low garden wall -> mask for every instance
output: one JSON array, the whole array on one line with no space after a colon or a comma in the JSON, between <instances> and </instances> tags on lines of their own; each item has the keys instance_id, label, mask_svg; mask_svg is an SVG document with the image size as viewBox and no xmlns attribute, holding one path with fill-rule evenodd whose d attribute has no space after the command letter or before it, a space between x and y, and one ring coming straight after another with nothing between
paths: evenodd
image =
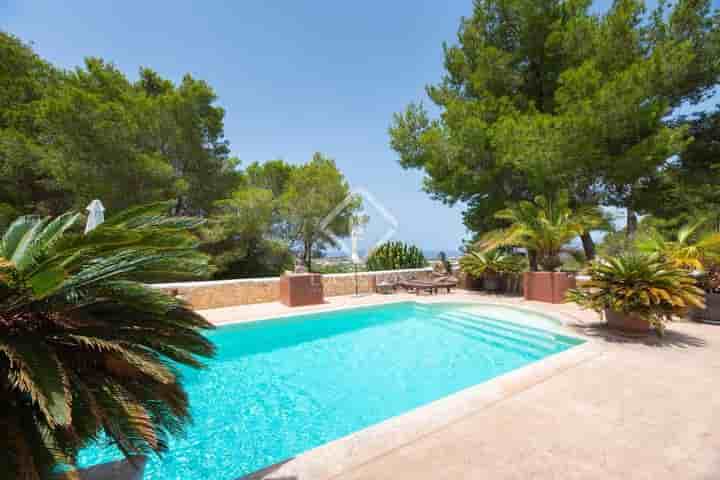
<instances>
[{"instance_id":1,"label":"low garden wall","mask_svg":"<svg viewBox=\"0 0 720 480\"><path fill-rule=\"evenodd\" d=\"M169 283L152 285L153 288L159 288L172 295L182 296L194 309L205 309L272 302L279 300L279 277L260 278L214 281ZM432 277L432 268L372 272L357 272L358 293L370 293L375 291L375 284L399 276L427 280ZM355 294L355 274L351 273L322 275L323 287L325 297Z\"/></svg>"}]
</instances>

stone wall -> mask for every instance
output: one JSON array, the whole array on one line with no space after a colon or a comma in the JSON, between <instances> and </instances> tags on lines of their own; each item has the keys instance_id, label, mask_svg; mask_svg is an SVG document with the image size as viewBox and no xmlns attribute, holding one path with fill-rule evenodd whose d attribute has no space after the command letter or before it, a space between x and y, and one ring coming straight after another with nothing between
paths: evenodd
<instances>
[{"instance_id":1,"label":"stone wall","mask_svg":"<svg viewBox=\"0 0 720 480\"><path fill-rule=\"evenodd\" d=\"M272 302L279 300L279 276L269 278L245 279L202 282L188 282L152 285L155 288L159 288L171 294L180 296L189 302L194 309L205 309ZM382 281L397 277L422 279L427 281L432 275L432 268L420 269L374 272L358 272L358 293L367 293L374 292L376 284ZM355 273L346 274L330 274L322 276L324 293L325 297L355 294Z\"/></svg>"}]
</instances>

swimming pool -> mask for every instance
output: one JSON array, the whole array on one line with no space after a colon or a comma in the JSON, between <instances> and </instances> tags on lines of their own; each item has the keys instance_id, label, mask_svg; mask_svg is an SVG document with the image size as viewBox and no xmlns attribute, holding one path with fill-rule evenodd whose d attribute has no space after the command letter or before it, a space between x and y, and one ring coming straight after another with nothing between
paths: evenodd
<instances>
[{"instance_id":1,"label":"swimming pool","mask_svg":"<svg viewBox=\"0 0 720 480\"><path fill-rule=\"evenodd\" d=\"M538 327L553 324L547 317L511 308L470 304L430 304L400 302L382 305L303 315L222 327L208 334L218 347L218 354L205 371L183 370L183 378L189 394L194 421L184 437L170 439L170 450L162 459L152 458L147 465L143 479L160 480L202 478L206 480L233 480L356 431L582 343L582 341ZM90 465L120 459L121 455L113 449L95 447L82 451L81 464Z\"/></svg>"}]
</instances>

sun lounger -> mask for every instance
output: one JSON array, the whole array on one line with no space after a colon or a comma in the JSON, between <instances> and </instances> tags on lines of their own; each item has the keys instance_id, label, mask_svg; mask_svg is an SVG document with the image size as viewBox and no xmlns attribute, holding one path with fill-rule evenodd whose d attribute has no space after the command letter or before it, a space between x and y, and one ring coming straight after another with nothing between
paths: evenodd
<instances>
[{"instance_id":1,"label":"sun lounger","mask_svg":"<svg viewBox=\"0 0 720 480\"><path fill-rule=\"evenodd\" d=\"M451 289L457 287L458 280L453 277L447 276L448 277L443 277L432 280L432 284L436 287L435 292L437 294L437 289L442 288L447 289L447 293L451 293Z\"/></svg>"},{"instance_id":2,"label":"sun lounger","mask_svg":"<svg viewBox=\"0 0 720 480\"><path fill-rule=\"evenodd\" d=\"M432 294L436 292L436 287L433 282L414 280L402 280L397 284L408 292L415 292L418 296L421 291L426 291Z\"/></svg>"}]
</instances>

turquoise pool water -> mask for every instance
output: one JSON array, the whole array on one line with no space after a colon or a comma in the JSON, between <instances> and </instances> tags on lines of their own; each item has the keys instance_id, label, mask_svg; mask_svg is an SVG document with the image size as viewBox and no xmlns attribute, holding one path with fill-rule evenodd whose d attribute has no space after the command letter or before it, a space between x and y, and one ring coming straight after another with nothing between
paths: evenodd
<instances>
[{"instance_id":1,"label":"turquoise pool water","mask_svg":"<svg viewBox=\"0 0 720 480\"><path fill-rule=\"evenodd\" d=\"M183 376L190 397L194 423L183 437L170 440L170 450L162 459L152 458L147 465L144 480L236 480L244 475L458 391L577 345L582 341L545 330L505 321L503 312L513 318L526 317L537 324L548 323L547 318L516 310L455 304L425 305L411 302L306 315L223 327L208 334L218 347L218 355L204 372L185 370ZM90 465L122 458L112 447L86 449L81 456L82 465Z\"/></svg>"}]
</instances>

